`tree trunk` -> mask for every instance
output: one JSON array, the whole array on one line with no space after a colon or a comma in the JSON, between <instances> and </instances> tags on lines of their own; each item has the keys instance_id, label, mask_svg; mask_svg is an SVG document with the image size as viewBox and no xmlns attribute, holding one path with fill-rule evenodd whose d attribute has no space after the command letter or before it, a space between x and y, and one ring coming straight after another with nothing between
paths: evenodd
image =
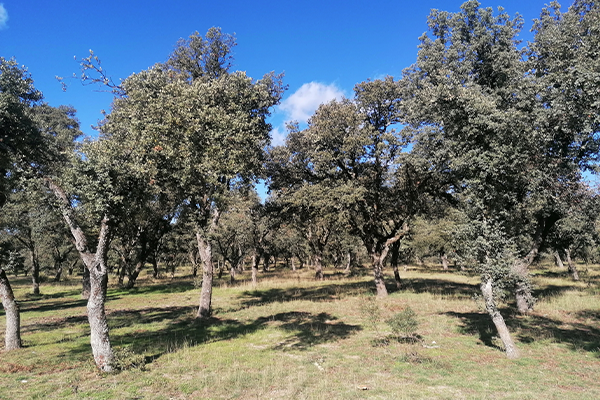
<instances>
[{"instance_id":1,"label":"tree trunk","mask_svg":"<svg viewBox=\"0 0 600 400\"><path fill-rule=\"evenodd\" d=\"M231 264L230 271L230 283L234 283L235 281L235 275L236 273L235 268L233 264Z\"/></svg>"},{"instance_id":2,"label":"tree trunk","mask_svg":"<svg viewBox=\"0 0 600 400\"><path fill-rule=\"evenodd\" d=\"M391 250L392 251L390 263L391 263L394 275L395 284L397 289L402 289L402 283L400 275L398 269L399 260L400 256L400 241L398 241L394 243L393 242Z\"/></svg>"},{"instance_id":3,"label":"tree trunk","mask_svg":"<svg viewBox=\"0 0 600 400\"><path fill-rule=\"evenodd\" d=\"M31 247L30 250L30 258L32 266L32 275L31 273L32 281L32 291L34 295L40 295L40 268L38 259L35 248Z\"/></svg>"},{"instance_id":4,"label":"tree trunk","mask_svg":"<svg viewBox=\"0 0 600 400\"><path fill-rule=\"evenodd\" d=\"M559 253L556 249L553 253L555 260L555 265L559 268L563 269L564 267L564 265L561 258Z\"/></svg>"},{"instance_id":5,"label":"tree trunk","mask_svg":"<svg viewBox=\"0 0 600 400\"><path fill-rule=\"evenodd\" d=\"M90 326L91 339L90 341L95 362L99 369L106 372L111 371L114 357L110 343L108 323L106 318L105 307L106 296L108 280L108 274L95 270L90 276L91 290L87 305L88 319Z\"/></svg>"},{"instance_id":6,"label":"tree trunk","mask_svg":"<svg viewBox=\"0 0 600 400\"><path fill-rule=\"evenodd\" d=\"M95 253L91 252L85 233L77 222L70 200L62 188L58 186L51 180L47 179L46 182L59 201L61 211L75 242L75 246L84 264L84 287L83 294L86 294L86 272L89 285L87 309L90 328L90 341L95 362L97 367L104 372L112 372L114 357L110 342L108 327L104 306L108 281L108 272L106 260L112 232L108 215L105 215L100 223L100 229Z\"/></svg>"},{"instance_id":7,"label":"tree trunk","mask_svg":"<svg viewBox=\"0 0 600 400\"><path fill-rule=\"evenodd\" d=\"M199 309L197 313L197 318L206 318L210 317L211 313L212 288L213 284L212 248L210 242L202 236L200 232L196 232L199 254L203 264L203 275Z\"/></svg>"},{"instance_id":8,"label":"tree trunk","mask_svg":"<svg viewBox=\"0 0 600 400\"><path fill-rule=\"evenodd\" d=\"M509 331L502 316L499 311L493 297L492 280L493 279L489 278L482 282L480 288L486 305L486 309L492 320L505 347L506 355L509 359L514 359L519 358L519 353L513 341Z\"/></svg>"},{"instance_id":9,"label":"tree trunk","mask_svg":"<svg viewBox=\"0 0 600 400\"><path fill-rule=\"evenodd\" d=\"M564 251L566 256L566 260L568 265L568 270L571 275L573 280L578 281L579 281L579 277L577 268L571 257L571 253L570 249L565 249Z\"/></svg>"},{"instance_id":10,"label":"tree trunk","mask_svg":"<svg viewBox=\"0 0 600 400\"><path fill-rule=\"evenodd\" d=\"M261 256L255 252L253 252L252 257L252 267L251 271L252 277L252 282L253 286L257 286L257 279L258 267L260 260Z\"/></svg>"},{"instance_id":11,"label":"tree trunk","mask_svg":"<svg viewBox=\"0 0 600 400\"><path fill-rule=\"evenodd\" d=\"M296 272L296 267L294 257L293 255L290 260L291 264L292 271Z\"/></svg>"},{"instance_id":12,"label":"tree trunk","mask_svg":"<svg viewBox=\"0 0 600 400\"><path fill-rule=\"evenodd\" d=\"M84 265L83 269L82 278L82 293L81 295L83 299L89 299L91 290L90 275L88 268Z\"/></svg>"},{"instance_id":13,"label":"tree trunk","mask_svg":"<svg viewBox=\"0 0 600 400\"><path fill-rule=\"evenodd\" d=\"M264 272L268 272L269 271L269 267L270 259L271 258L270 254L266 253L265 252L263 259L263 270Z\"/></svg>"},{"instance_id":14,"label":"tree trunk","mask_svg":"<svg viewBox=\"0 0 600 400\"><path fill-rule=\"evenodd\" d=\"M212 249L211 243L208 239L208 235L216 229L220 215L219 209L214 209L213 208L207 235L203 234L201 229L202 227L198 225L196 227L196 236L199 256L203 264L203 275L200 299L200 302L197 314L197 318L209 318L212 312L211 306L212 298L213 276Z\"/></svg>"},{"instance_id":15,"label":"tree trunk","mask_svg":"<svg viewBox=\"0 0 600 400\"><path fill-rule=\"evenodd\" d=\"M375 284L377 293L377 297L382 298L388 296L388 292L385 283L383 271L383 262L386 255L377 252L371 253L373 271Z\"/></svg>"},{"instance_id":16,"label":"tree trunk","mask_svg":"<svg viewBox=\"0 0 600 400\"><path fill-rule=\"evenodd\" d=\"M136 266L131 273L128 274L128 281L126 287L126 289L132 289L135 285L135 283L142 269L143 269L144 263L143 261L139 262L138 262Z\"/></svg>"},{"instance_id":17,"label":"tree trunk","mask_svg":"<svg viewBox=\"0 0 600 400\"><path fill-rule=\"evenodd\" d=\"M315 254L313 258L314 265L315 269L315 279L320 280L324 280L324 277L322 267L321 256Z\"/></svg>"},{"instance_id":18,"label":"tree trunk","mask_svg":"<svg viewBox=\"0 0 600 400\"><path fill-rule=\"evenodd\" d=\"M444 271L448 271L449 267L449 262L446 253L443 253L440 258L441 258L441 261L443 268Z\"/></svg>"},{"instance_id":19,"label":"tree trunk","mask_svg":"<svg viewBox=\"0 0 600 400\"><path fill-rule=\"evenodd\" d=\"M62 263L61 263L57 266L55 265L56 272L55 276L53 280L55 282L60 282L61 277L63 272Z\"/></svg>"},{"instance_id":20,"label":"tree trunk","mask_svg":"<svg viewBox=\"0 0 600 400\"><path fill-rule=\"evenodd\" d=\"M352 264L352 254L349 250L346 254L346 265L343 272L346 275L350 275L352 272L351 268Z\"/></svg>"},{"instance_id":21,"label":"tree trunk","mask_svg":"<svg viewBox=\"0 0 600 400\"><path fill-rule=\"evenodd\" d=\"M4 270L0 268L0 298L5 311L6 319L5 344L5 351L21 348L22 344L20 334L20 312L18 304L15 300L11 286Z\"/></svg>"}]
</instances>

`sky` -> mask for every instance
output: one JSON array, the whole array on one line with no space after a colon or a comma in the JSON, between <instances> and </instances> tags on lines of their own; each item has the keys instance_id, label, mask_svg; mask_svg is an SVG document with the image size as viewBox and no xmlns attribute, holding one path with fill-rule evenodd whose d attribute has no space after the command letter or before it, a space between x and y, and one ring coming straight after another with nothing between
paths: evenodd
<instances>
[{"instance_id":1,"label":"sky","mask_svg":"<svg viewBox=\"0 0 600 400\"><path fill-rule=\"evenodd\" d=\"M46 102L53 106L71 105L77 108L82 130L86 135L95 136L94 126L102 117L101 110L110 111L112 95L95 86L83 86L78 79L65 79L68 89L64 92L55 76L68 78L79 71L78 59L88 56L90 48L101 59L103 67L115 82L167 59L178 39L187 37L197 30L203 36L212 26L221 27L223 32L235 34L238 44L234 49L234 70L246 71L255 80L272 71L285 74L284 82L288 87L281 104L274 109L271 119L273 144L282 144L285 136L285 122L293 119L304 123L320 104L344 96L351 97L354 85L368 79L377 79L389 75L397 77L416 60L418 39L427 29L427 16L432 8L454 12L459 11L462 1L409 1L355 0L335 1L321 0L287 1L283 0L229 1L180 0L154 1L105 0L96 2L81 0L0 0L0 56L14 59L28 68L38 90L42 91ZM546 0L480 0L482 7L503 7L510 15L521 14L525 22L522 38L528 41L533 18L538 17Z\"/></svg>"}]
</instances>

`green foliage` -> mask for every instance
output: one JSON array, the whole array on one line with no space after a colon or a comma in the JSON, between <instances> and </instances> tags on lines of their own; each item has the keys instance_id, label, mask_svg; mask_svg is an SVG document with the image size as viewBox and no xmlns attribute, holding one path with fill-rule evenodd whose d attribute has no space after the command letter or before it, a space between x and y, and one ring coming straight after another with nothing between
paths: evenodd
<instances>
[{"instance_id":1,"label":"green foliage","mask_svg":"<svg viewBox=\"0 0 600 400\"><path fill-rule=\"evenodd\" d=\"M393 316L386 320L387 325L392 329L393 334L399 337L406 338L414 338L419 324L417 319L416 314L411 307L408 306L398 313L394 314Z\"/></svg>"},{"instance_id":2,"label":"green foliage","mask_svg":"<svg viewBox=\"0 0 600 400\"><path fill-rule=\"evenodd\" d=\"M114 356L113 367L115 370L120 371L135 369L138 370L144 370L146 363L146 356L142 354L137 354L127 346L122 348L115 348L113 351Z\"/></svg>"}]
</instances>

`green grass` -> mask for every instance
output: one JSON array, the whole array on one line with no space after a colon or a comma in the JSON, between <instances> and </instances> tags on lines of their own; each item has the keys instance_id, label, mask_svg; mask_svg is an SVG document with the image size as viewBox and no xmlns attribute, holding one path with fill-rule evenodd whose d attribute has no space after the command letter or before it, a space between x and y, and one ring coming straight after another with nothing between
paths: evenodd
<instances>
[{"instance_id":1,"label":"green grass","mask_svg":"<svg viewBox=\"0 0 600 400\"><path fill-rule=\"evenodd\" d=\"M364 304L373 300L373 286L368 272L350 279L329 271L325 282L315 282L307 269L298 273L286 270L262 273L257 288L244 280L232 285L225 279L216 282L213 301L214 315L209 321L195 321L199 292L190 276L153 281L149 276L139 281L139 287L129 291L110 286L107 307L112 343L126 363L145 363L145 368L134 368L110 375L97 372L92 361L85 307L77 281L43 285L40 298L29 295L29 281L22 277L11 280L21 307L23 349L0 353L0 399L341 399L600 399L600 266L589 266L582 282L573 282L561 271L542 267L533 272L539 301L532 316L518 316L510 303L501 308L523 357L516 361L506 360L492 323L472 296L477 293L478 278L430 269L412 268L402 274L405 289L393 292L387 299L374 301L380 318L374 321ZM408 307L416 312L418 341L396 337L384 321ZM3 343L4 317L0 315L0 339Z\"/></svg>"}]
</instances>

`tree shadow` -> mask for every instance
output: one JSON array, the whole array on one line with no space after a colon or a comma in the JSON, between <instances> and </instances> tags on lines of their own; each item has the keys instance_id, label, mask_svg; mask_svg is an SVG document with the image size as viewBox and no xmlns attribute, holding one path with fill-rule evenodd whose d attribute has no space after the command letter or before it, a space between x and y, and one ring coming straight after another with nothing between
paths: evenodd
<instances>
[{"instance_id":1,"label":"tree shadow","mask_svg":"<svg viewBox=\"0 0 600 400\"><path fill-rule=\"evenodd\" d=\"M305 312L287 312L258 318L253 321L243 322L236 319L223 319L217 318L195 319L195 307L171 307L167 308L149 308L141 310L121 310L110 313L109 324L112 330L136 324L149 325L165 320L169 320L164 328L153 330L140 329L124 334L111 334L111 341L114 347L127 347L136 353L147 354L146 361L150 362L179 349L208 343L231 340L248 335L273 325L293 334L292 336L274 346L273 349L280 350L291 348L303 350L315 345L344 339L361 329L360 326L346 324L327 313L314 314ZM70 349L70 353L81 356L90 352L89 344L83 343Z\"/></svg>"},{"instance_id":2,"label":"tree shadow","mask_svg":"<svg viewBox=\"0 0 600 400\"><path fill-rule=\"evenodd\" d=\"M480 340L485 346L500 350L503 350L495 343L494 339L497 334L495 327L488 314L482 313L469 313L447 312L443 314L457 318L461 320L460 332L469 335L478 335Z\"/></svg>"},{"instance_id":3,"label":"tree shadow","mask_svg":"<svg viewBox=\"0 0 600 400\"><path fill-rule=\"evenodd\" d=\"M600 349L600 329L595 325L600 318L600 314L595 310L588 310L577 313L578 317L583 318L594 319L593 325L580 322L569 323L539 315L518 316L512 309L503 309L501 312L504 317L505 321L515 340L524 343L531 343L539 341L548 341L567 344L571 350L576 351L582 350L598 354ZM498 334L489 316L485 313L468 313L448 312L444 314L461 319L462 324L461 329L465 334L477 334L484 345L495 348L500 347L493 341Z\"/></svg>"},{"instance_id":4,"label":"tree shadow","mask_svg":"<svg viewBox=\"0 0 600 400\"><path fill-rule=\"evenodd\" d=\"M571 290L582 290L582 288L577 286L569 285L546 285L542 288L538 288L533 291L534 296L540 298L555 298L561 296L563 292Z\"/></svg>"},{"instance_id":5,"label":"tree shadow","mask_svg":"<svg viewBox=\"0 0 600 400\"><path fill-rule=\"evenodd\" d=\"M412 290L417 293L428 293L443 296L454 296L462 298L472 298L473 294L478 293L478 285L474 285L465 283L460 283L449 280L441 279L411 278L413 279L402 279L402 290Z\"/></svg>"},{"instance_id":6,"label":"tree shadow","mask_svg":"<svg viewBox=\"0 0 600 400\"><path fill-rule=\"evenodd\" d=\"M279 302L283 303L287 302L300 300L323 301L332 301L345 296L355 296L374 291L374 286L369 282L355 282L351 283L334 283L312 287L271 288L263 290L259 289L245 291L240 295L242 308L260 305L267 303Z\"/></svg>"},{"instance_id":7,"label":"tree shadow","mask_svg":"<svg viewBox=\"0 0 600 400\"><path fill-rule=\"evenodd\" d=\"M304 350L312 346L328 342L336 341L347 338L352 334L362 329L360 326L347 324L337 320L337 318L327 313L320 313L316 315L305 312L286 312L267 317L259 318L258 321L265 324L272 322L278 324L278 327L288 332L296 332L296 334L290 337L274 346L276 350L283 350L291 348Z\"/></svg>"}]
</instances>

